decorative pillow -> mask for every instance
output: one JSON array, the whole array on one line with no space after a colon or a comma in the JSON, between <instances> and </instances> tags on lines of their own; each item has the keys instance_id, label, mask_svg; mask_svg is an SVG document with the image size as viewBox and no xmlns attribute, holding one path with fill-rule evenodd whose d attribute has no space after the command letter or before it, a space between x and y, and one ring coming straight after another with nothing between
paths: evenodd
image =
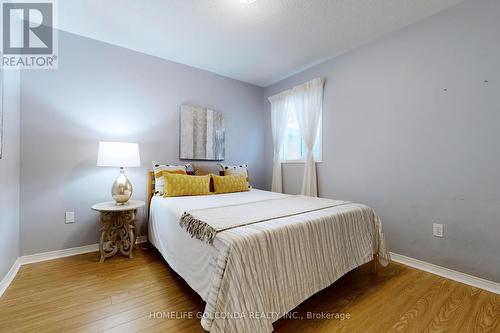
<instances>
[{"instance_id":1,"label":"decorative pillow","mask_svg":"<svg viewBox=\"0 0 500 333\"><path fill-rule=\"evenodd\" d=\"M236 166L232 166L223 164L222 163L218 163L218 164L220 168L220 175L226 176L235 175L242 175L246 177L247 184L248 188L251 188L249 180L248 169L248 164L244 164Z\"/></svg>"},{"instance_id":2,"label":"decorative pillow","mask_svg":"<svg viewBox=\"0 0 500 333\"><path fill-rule=\"evenodd\" d=\"M216 164L194 164L193 166L196 175L204 175L215 174L219 175L220 166Z\"/></svg>"},{"instance_id":3,"label":"decorative pillow","mask_svg":"<svg viewBox=\"0 0 500 333\"><path fill-rule=\"evenodd\" d=\"M194 175L196 174L193 165L188 163L189 164L185 164L187 174L190 175Z\"/></svg>"},{"instance_id":4,"label":"decorative pillow","mask_svg":"<svg viewBox=\"0 0 500 333\"><path fill-rule=\"evenodd\" d=\"M214 185L214 189L215 193L225 193L240 192L249 191L247 179L246 175L238 175L222 176L212 175Z\"/></svg>"},{"instance_id":5,"label":"decorative pillow","mask_svg":"<svg viewBox=\"0 0 500 333\"><path fill-rule=\"evenodd\" d=\"M170 173L167 171L163 171L163 176L165 180L165 186L164 197L184 196L199 195L205 195L210 194L210 175L202 176L196 176Z\"/></svg>"},{"instance_id":6,"label":"decorative pillow","mask_svg":"<svg viewBox=\"0 0 500 333\"><path fill-rule=\"evenodd\" d=\"M153 161L153 169L155 177L155 187L154 194L161 196L164 194L164 182L163 171L176 174L187 174L188 165L190 168L190 164L186 165L163 165Z\"/></svg>"},{"instance_id":7,"label":"decorative pillow","mask_svg":"<svg viewBox=\"0 0 500 333\"><path fill-rule=\"evenodd\" d=\"M193 164L194 174L198 176L209 175L216 173L219 173L219 166L214 164L195 164L194 166ZM210 186L210 191L214 193L214 187L212 178L211 177Z\"/></svg>"}]
</instances>

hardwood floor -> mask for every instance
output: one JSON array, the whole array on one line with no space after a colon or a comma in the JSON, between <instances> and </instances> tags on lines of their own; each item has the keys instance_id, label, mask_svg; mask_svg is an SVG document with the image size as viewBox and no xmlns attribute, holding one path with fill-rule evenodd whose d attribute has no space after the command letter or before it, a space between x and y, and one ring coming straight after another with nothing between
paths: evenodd
<instances>
[{"instance_id":1,"label":"hardwood floor","mask_svg":"<svg viewBox=\"0 0 500 333\"><path fill-rule=\"evenodd\" d=\"M176 316L191 312L202 312L205 304L164 261L155 250L136 250L133 260L116 256L99 265L97 252L23 266L12 284L0 299L0 332L179 332L204 332L198 318L184 319L153 317L155 312L174 312ZM500 332L500 296L402 265L392 263L386 268L379 268L378 276L370 274L368 265L352 271L328 288L316 294L295 309L295 318L301 317L305 319L281 319L273 325L276 332ZM343 319L307 318L308 312L313 313L317 316L339 313L350 317Z\"/></svg>"}]
</instances>

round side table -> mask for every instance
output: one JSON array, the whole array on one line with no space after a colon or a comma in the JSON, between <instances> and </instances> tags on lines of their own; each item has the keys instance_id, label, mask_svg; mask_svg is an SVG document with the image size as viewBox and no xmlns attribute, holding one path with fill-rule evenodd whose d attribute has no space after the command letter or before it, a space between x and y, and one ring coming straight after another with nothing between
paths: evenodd
<instances>
[{"instance_id":1,"label":"round side table","mask_svg":"<svg viewBox=\"0 0 500 333\"><path fill-rule=\"evenodd\" d=\"M111 257L119 251L124 255L133 258L132 254L135 243L135 226L137 209L145 205L145 201L133 200L129 200L125 205L117 205L114 201L99 203L92 206L92 209L100 212L101 235L100 238L100 263L104 262L105 258Z\"/></svg>"}]
</instances>

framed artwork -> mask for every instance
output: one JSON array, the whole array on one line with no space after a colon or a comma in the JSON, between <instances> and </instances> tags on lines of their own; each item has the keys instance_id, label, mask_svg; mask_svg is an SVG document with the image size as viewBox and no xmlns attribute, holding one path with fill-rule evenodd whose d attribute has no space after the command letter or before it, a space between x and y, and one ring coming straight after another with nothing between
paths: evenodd
<instances>
[{"instance_id":1,"label":"framed artwork","mask_svg":"<svg viewBox=\"0 0 500 333\"><path fill-rule=\"evenodd\" d=\"M224 118L222 113L205 108L185 105L181 105L180 114L180 159L199 160L205 160L222 161L225 157L225 131Z\"/></svg>"}]
</instances>

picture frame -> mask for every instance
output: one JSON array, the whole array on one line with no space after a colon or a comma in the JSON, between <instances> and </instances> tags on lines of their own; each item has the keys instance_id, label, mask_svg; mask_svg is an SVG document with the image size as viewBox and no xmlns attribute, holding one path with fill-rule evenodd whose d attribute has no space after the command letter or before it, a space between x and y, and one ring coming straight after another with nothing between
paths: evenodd
<instances>
[{"instance_id":1,"label":"picture frame","mask_svg":"<svg viewBox=\"0 0 500 333\"><path fill-rule=\"evenodd\" d=\"M219 112L211 110L207 108L187 105L182 105L180 111L180 135L179 144L180 142L179 157L182 160L195 160L218 161L223 161L225 157L225 127L223 114Z\"/></svg>"}]
</instances>

